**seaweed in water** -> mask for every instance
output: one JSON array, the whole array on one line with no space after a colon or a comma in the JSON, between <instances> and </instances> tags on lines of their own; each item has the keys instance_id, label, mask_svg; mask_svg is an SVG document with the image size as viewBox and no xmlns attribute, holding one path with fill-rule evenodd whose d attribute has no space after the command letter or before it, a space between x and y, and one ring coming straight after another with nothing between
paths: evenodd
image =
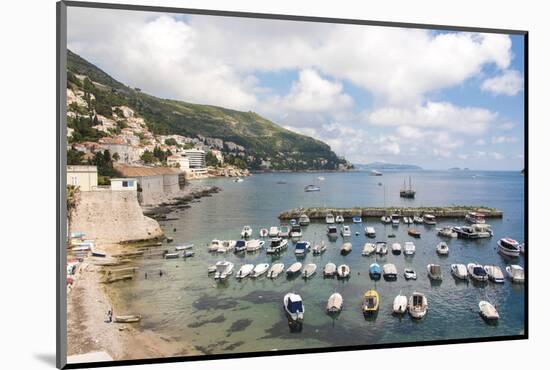
<instances>
[{"instance_id":1,"label":"seaweed in water","mask_svg":"<svg viewBox=\"0 0 550 370\"><path fill-rule=\"evenodd\" d=\"M224 348L223 349L223 350L228 351L232 351L236 348L244 344L244 341L238 341Z\"/></svg>"},{"instance_id":2,"label":"seaweed in water","mask_svg":"<svg viewBox=\"0 0 550 370\"><path fill-rule=\"evenodd\" d=\"M200 321L195 322L188 325L186 325L190 328L197 328L202 326L206 324L213 323L220 323L225 321L226 319L223 315L219 315L210 320L206 320Z\"/></svg>"},{"instance_id":3,"label":"seaweed in water","mask_svg":"<svg viewBox=\"0 0 550 370\"><path fill-rule=\"evenodd\" d=\"M222 299L218 296L205 296L200 298L193 302L193 307L199 311L212 309L219 310L225 310L233 308L237 306L239 302L233 299Z\"/></svg>"}]
</instances>

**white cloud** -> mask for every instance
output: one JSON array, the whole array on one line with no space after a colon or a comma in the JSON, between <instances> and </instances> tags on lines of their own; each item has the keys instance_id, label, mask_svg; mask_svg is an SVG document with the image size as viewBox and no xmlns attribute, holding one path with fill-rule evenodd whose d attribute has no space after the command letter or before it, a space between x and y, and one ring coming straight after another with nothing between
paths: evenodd
<instances>
[{"instance_id":1,"label":"white cloud","mask_svg":"<svg viewBox=\"0 0 550 370\"><path fill-rule=\"evenodd\" d=\"M496 118L497 114L486 109L469 107L462 108L446 102L428 102L424 105L418 105L411 108L387 107L377 109L367 115L367 121L374 125L383 126L412 126L420 128L439 129L445 129L454 132L458 132L470 135L477 135L485 132L489 126Z\"/></svg>"},{"instance_id":2,"label":"white cloud","mask_svg":"<svg viewBox=\"0 0 550 370\"><path fill-rule=\"evenodd\" d=\"M486 141L483 139L477 139L474 144L480 146L486 145Z\"/></svg>"},{"instance_id":3,"label":"white cloud","mask_svg":"<svg viewBox=\"0 0 550 370\"><path fill-rule=\"evenodd\" d=\"M519 71L515 70L505 70L501 75L491 78L484 80L481 85L481 90L490 92L495 95L504 95L513 96L523 90L524 81L523 77Z\"/></svg>"},{"instance_id":4,"label":"white cloud","mask_svg":"<svg viewBox=\"0 0 550 370\"><path fill-rule=\"evenodd\" d=\"M518 142L516 137L502 136L496 136L491 139L492 144L502 144Z\"/></svg>"},{"instance_id":5,"label":"white cloud","mask_svg":"<svg viewBox=\"0 0 550 370\"><path fill-rule=\"evenodd\" d=\"M489 152L489 156L493 157L492 158L496 160L500 160L504 159L504 155L500 154L502 153L495 152L491 152L490 154Z\"/></svg>"},{"instance_id":6,"label":"white cloud","mask_svg":"<svg viewBox=\"0 0 550 370\"><path fill-rule=\"evenodd\" d=\"M503 123L498 125L497 127L501 130L505 131L512 130L514 128L514 124L510 122L505 122Z\"/></svg>"}]
</instances>

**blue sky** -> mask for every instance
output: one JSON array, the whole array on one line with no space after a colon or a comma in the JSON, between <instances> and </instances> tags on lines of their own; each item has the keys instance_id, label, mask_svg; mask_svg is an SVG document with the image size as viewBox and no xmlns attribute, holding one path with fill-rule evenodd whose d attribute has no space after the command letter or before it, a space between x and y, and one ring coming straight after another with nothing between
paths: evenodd
<instances>
[{"instance_id":1,"label":"blue sky","mask_svg":"<svg viewBox=\"0 0 550 370\"><path fill-rule=\"evenodd\" d=\"M70 49L91 61L122 82L158 96L257 112L286 128L327 142L336 153L355 163L384 162L417 164L429 169L441 169L458 166L476 169L515 170L523 168L524 65L522 36L420 30L397 28L198 16L177 16L169 14L77 8L68 8L68 44Z\"/></svg>"}]
</instances>

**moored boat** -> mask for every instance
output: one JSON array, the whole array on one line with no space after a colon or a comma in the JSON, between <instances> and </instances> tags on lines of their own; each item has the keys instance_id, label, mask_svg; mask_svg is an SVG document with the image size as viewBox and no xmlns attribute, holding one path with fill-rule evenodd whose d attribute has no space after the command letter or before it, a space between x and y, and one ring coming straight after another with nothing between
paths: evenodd
<instances>
[{"instance_id":1,"label":"moored boat","mask_svg":"<svg viewBox=\"0 0 550 370\"><path fill-rule=\"evenodd\" d=\"M236 276L237 279L241 279L246 277L250 275L254 269L255 266L252 264L246 264L242 266L241 267L237 273Z\"/></svg>"},{"instance_id":2,"label":"moored boat","mask_svg":"<svg viewBox=\"0 0 550 370\"><path fill-rule=\"evenodd\" d=\"M391 217L391 220L392 226L398 226L400 222L400 218L398 214L393 214L389 217Z\"/></svg>"},{"instance_id":3,"label":"moored boat","mask_svg":"<svg viewBox=\"0 0 550 370\"><path fill-rule=\"evenodd\" d=\"M260 235L260 237L264 238L268 236L269 234L269 233L268 229L264 228L262 228L259 233Z\"/></svg>"},{"instance_id":4,"label":"moored boat","mask_svg":"<svg viewBox=\"0 0 550 370\"><path fill-rule=\"evenodd\" d=\"M303 237L302 236L302 232L301 227L299 224L296 224L291 226L290 234L290 238L294 239Z\"/></svg>"},{"instance_id":5,"label":"moored boat","mask_svg":"<svg viewBox=\"0 0 550 370\"><path fill-rule=\"evenodd\" d=\"M335 219L335 222L338 223L344 223L344 217L341 215L337 215Z\"/></svg>"},{"instance_id":6,"label":"moored boat","mask_svg":"<svg viewBox=\"0 0 550 370\"><path fill-rule=\"evenodd\" d=\"M421 224L425 222L424 221L423 217L416 215L413 218L413 223L417 224Z\"/></svg>"},{"instance_id":7,"label":"moored boat","mask_svg":"<svg viewBox=\"0 0 550 370\"><path fill-rule=\"evenodd\" d=\"M241 233L241 237L246 239L247 238L251 237L252 235L253 230L252 229L249 225L245 225L242 230Z\"/></svg>"},{"instance_id":8,"label":"moored boat","mask_svg":"<svg viewBox=\"0 0 550 370\"><path fill-rule=\"evenodd\" d=\"M234 265L232 262L226 261L220 261L216 263L216 271L214 277L217 280L226 280L228 276L232 275Z\"/></svg>"},{"instance_id":9,"label":"moored boat","mask_svg":"<svg viewBox=\"0 0 550 370\"><path fill-rule=\"evenodd\" d=\"M379 280L381 276L381 269L379 264L378 263L374 263L369 266L369 274L372 280Z\"/></svg>"},{"instance_id":10,"label":"moored boat","mask_svg":"<svg viewBox=\"0 0 550 370\"><path fill-rule=\"evenodd\" d=\"M287 225L281 225L279 229L279 232L278 236L284 238L288 238L290 235L290 227Z\"/></svg>"},{"instance_id":11,"label":"moored boat","mask_svg":"<svg viewBox=\"0 0 550 370\"><path fill-rule=\"evenodd\" d=\"M236 242L235 240L224 240L222 241L221 241L216 251L218 253L224 253L232 251L235 248Z\"/></svg>"},{"instance_id":12,"label":"moored boat","mask_svg":"<svg viewBox=\"0 0 550 370\"><path fill-rule=\"evenodd\" d=\"M517 265L510 265L506 267L506 269L507 273L511 281L515 283L524 283L525 279L524 269L521 266Z\"/></svg>"},{"instance_id":13,"label":"moored boat","mask_svg":"<svg viewBox=\"0 0 550 370\"><path fill-rule=\"evenodd\" d=\"M260 263L255 266L251 274L251 277L255 278L259 277L268 271L269 267L269 264L267 263Z\"/></svg>"},{"instance_id":14,"label":"moored boat","mask_svg":"<svg viewBox=\"0 0 550 370\"><path fill-rule=\"evenodd\" d=\"M175 250L178 251L188 250L193 248L194 246L194 244L190 243L186 243L188 244L184 244L175 246Z\"/></svg>"},{"instance_id":15,"label":"moored boat","mask_svg":"<svg viewBox=\"0 0 550 370\"><path fill-rule=\"evenodd\" d=\"M458 279L463 280L467 280L468 276L468 272L467 267L463 264L452 264L451 267L451 271L452 275Z\"/></svg>"},{"instance_id":16,"label":"moored boat","mask_svg":"<svg viewBox=\"0 0 550 370\"><path fill-rule=\"evenodd\" d=\"M319 192L321 190L319 186L315 185L308 185L304 187L304 191L307 192Z\"/></svg>"},{"instance_id":17,"label":"moored boat","mask_svg":"<svg viewBox=\"0 0 550 370\"><path fill-rule=\"evenodd\" d=\"M337 271L338 278L343 279L348 278L350 275L350 269L348 265L344 264L338 266Z\"/></svg>"},{"instance_id":18,"label":"moored boat","mask_svg":"<svg viewBox=\"0 0 550 370\"><path fill-rule=\"evenodd\" d=\"M392 252L392 254L396 255L400 255L402 251L402 247L400 243L393 243L391 248Z\"/></svg>"},{"instance_id":19,"label":"moored boat","mask_svg":"<svg viewBox=\"0 0 550 370\"><path fill-rule=\"evenodd\" d=\"M496 308L490 303L483 300L479 302L479 310L480 314L485 320L490 321L495 321L499 319L499 314Z\"/></svg>"},{"instance_id":20,"label":"moored boat","mask_svg":"<svg viewBox=\"0 0 550 370\"><path fill-rule=\"evenodd\" d=\"M118 315L113 317L115 318L113 319L115 323L132 323L139 322L141 319L141 315Z\"/></svg>"},{"instance_id":21,"label":"moored boat","mask_svg":"<svg viewBox=\"0 0 550 370\"><path fill-rule=\"evenodd\" d=\"M347 242L343 243L340 249L340 252L342 255L346 255L350 253L352 249L352 244L350 242Z\"/></svg>"},{"instance_id":22,"label":"moored boat","mask_svg":"<svg viewBox=\"0 0 550 370\"><path fill-rule=\"evenodd\" d=\"M362 256L368 256L376 252L376 246L372 243L365 243L365 244L362 251Z\"/></svg>"},{"instance_id":23,"label":"moored boat","mask_svg":"<svg viewBox=\"0 0 550 370\"><path fill-rule=\"evenodd\" d=\"M329 213L328 213L325 218L326 223L329 224L333 224L335 223L335 219L333 214Z\"/></svg>"},{"instance_id":24,"label":"moored boat","mask_svg":"<svg viewBox=\"0 0 550 370\"><path fill-rule=\"evenodd\" d=\"M351 229L349 225L343 225L341 228L341 233L342 237L350 237L351 235Z\"/></svg>"},{"instance_id":25,"label":"moored boat","mask_svg":"<svg viewBox=\"0 0 550 370\"><path fill-rule=\"evenodd\" d=\"M305 254L309 251L310 247L310 243L307 241L300 241L296 243L295 248L295 255L298 256L305 256Z\"/></svg>"},{"instance_id":26,"label":"moored boat","mask_svg":"<svg viewBox=\"0 0 550 370\"><path fill-rule=\"evenodd\" d=\"M406 296L399 294L394 298L393 305L393 313L399 315L404 314L407 310L408 301Z\"/></svg>"},{"instance_id":27,"label":"moored boat","mask_svg":"<svg viewBox=\"0 0 550 370\"><path fill-rule=\"evenodd\" d=\"M436 222L436 218L434 215L430 214L424 214L423 218L424 220L424 224L430 225L434 225L438 222Z\"/></svg>"},{"instance_id":28,"label":"moored boat","mask_svg":"<svg viewBox=\"0 0 550 370\"><path fill-rule=\"evenodd\" d=\"M388 243L379 241L380 242L376 242L376 253L382 256L382 255L386 255L388 252L387 244Z\"/></svg>"},{"instance_id":29,"label":"moored boat","mask_svg":"<svg viewBox=\"0 0 550 370\"><path fill-rule=\"evenodd\" d=\"M385 224L388 224L392 222L392 220L390 216L386 216L386 215L381 217L381 222Z\"/></svg>"},{"instance_id":30,"label":"moored boat","mask_svg":"<svg viewBox=\"0 0 550 370\"><path fill-rule=\"evenodd\" d=\"M404 271L404 276L406 280L416 280L417 278L416 272L411 268L405 268Z\"/></svg>"},{"instance_id":31,"label":"moored boat","mask_svg":"<svg viewBox=\"0 0 550 370\"><path fill-rule=\"evenodd\" d=\"M234 251L235 253L244 252L246 249L247 244L245 240L237 240L235 246Z\"/></svg>"},{"instance_id":32,"label":"moored boat","mask_svg":"<svg viewBox=\"0 0 550 370\"><path fill-rule=\"evenodd\" d=\"M181 257L180 252L175 252L173 253L165 253L164 256L165 259L176 259Z\"/></svg>"},{"instance_id":33,"label":"moored boat","mask_svg":"<svg viewBox=\"0 0 550 370\"><path fill-rule=\"evenodd\" d=\"M352 221L354 223L362 223L362 219L361 216L353 216Z\"/></svg>"},{"instance_id":34,"label":"moored boat","mask_svg":"<svg viewBox=\"0 0 550 370\"><path fill-rule=\"evenodd\" d=\"M288 318L294 322L299 322L303 321L304 317L305 308L301 296L297 294L293 293L287 293L284 297L283 301L283 305Z\"/></svg>"},{"instance_id":35,"label":"moored boat","mask_svg":"<svg viewBox=\"0 0 550 370\"><path fill-rule=\"evenodd\" d=\"M335 292L329 298L327 302L326 311L329 313L336 313L341 311L342 310L343 302L343 298L340 294Z\"/></svg>"},{"instance_id":36,"label":"moored boat","mask_svg":"<svg viewBox=\"0 0 550 370\"><path fill-rule=\"evenodd\" d=\"M427 267L428 277L432 280L442 280L442 275L441 266L438 264L428 264Z\"/></svg>"},{"instance_id":37,"label":"moored boat","mask_svg":"<svg viewBox=\"0 0 550 370\"><path fill-rule=\"evenodd\" d=\"M497 242L498 248L499 253L500 253L509 257L518 257L520 253L519 243L515 240L510 238L502 238Z\"/></svg>"},{"instance_id":38,"label":"moored boat","mask_svg":"<svg viewBox=\"0 0 550 370\"><path fill-rule=\"evenodd\" d=\"M212 240L208 247L208 251L211 252L217 252L217 250L221 247L222 243L222 241L217 239L213 239L215 240Z\"/></svg>"},{"instance_id":39,"label":"moored boat","mask_svg":"<svg viewBox=\"0 0 550 370\"><path fill-rule=\"evenodd\" d=\"M282 263L276 263L272 265L267 274L267 277L273 279L278 277L284 270L284 264Z\"/></svg>"},{"instance_id":40,"label":"moored boat","mask_svg":"<svg viewBox=\"0 0 550 370\"><path fill-rule=\"evenodd\" d=\"M268 235L270 237L277 237L279 234L279 228L276 226L271 226L269 230Z\"/></svg>"},{"instance_id":41,"label":"moored boat","mask_svg":"<svg viewBox=\"0 0 550 370\"><path fill-rule=\"evenodd\" d=\"M312 263L309 263L304 266L302 273L302 277L305 279L309 278L316 273L317 265Z\"/></svg>"},{"instance_id":42,"label":"moored boat","mask_svg":"<svg viewBox=\"0 0 550 370\"><path fill-rule=\"evenodd\" d=\"M385 280L389 280L389 281L398 279L397 278L397 270L394 264L390 263L383 265L383 276Z\"/></svg>"},{"instance_id":43,"label":"moored boat","mask_svg":"<svg viewBox=\"0 0 550 370\"><path fill-rule=\"evenodd\" d=\"M436 248L436 252L438 255L445 256L449 254L449 249L448 245L444 242L441 242L437 244Z\"/></svg>"},{"instance_id":44,"label":"moored boat","mask_svg":"<svg viewBox=\"0 0 550 370\"><path fill-rule=\"evenodd\" d=\"M457 232L452 229L454 228L448 227L445 227L436 229L437 230L437 234L442 237L453 238L457 238L458 236Z\"/></svg>"},{"instance_id":45,"label":"moored boat","mask_svg":"<svg viewBox=\"0 0 550 370\"><path fill-rule=\"evenodd\" d=\"M253 239L246 242L246 251L249 252L255 252L259 250L264 246L265 242L266 241L255 239Z\"/></svg>"},{"instance_id":46,"label":"moored boat","mask_svg":"<svg viewBox=\"0 0 550 370\"><path fill-rule=\"evenodd\" d=\"M414 243L409 241L408 241L404 243L404 249L403 254L407 256L411 256L415 254L416 248Z\"/></svg>"},{"instance_id":47,"label":"moored boat","mask_svg":"<svg viewBox=\"0 0 550 370\"><path fill-rule=\"evenodd\" d=\"M323 275L326 277L331 277L335 275L337 270L336 266L334 263L330 262L326 264L323 270Z\"/></svg>"},{"instance_id":48,"label":"moored boat","mask_svg":"<svg viewBox=\"0 0 550 370\"><path fill-rule=\"evenodd\" d=\"M338 236L338 231L337 227L333 225L329 225L328 227L327 225L327 234L329 238L337 238Z\"/></svg>"},{"instance_id":49,"label":"moored boat","mask_svg":"<svg viewBox=\"0 0 550 370\"><path fill-rule=\"evenodd\" d=\"M310 219L307 214L301 214L298 221L299 225L304 226L306 226L310 224Z\"/></svg>"},{"instance_id":50,"label":"moored boat","mask_svg":"<svg viewBox=\"0 0 550 370\"><path fill-rule=\"evenodd\" d=\"M468 212L465 216L466 223L467 222L473 224L482 224L486 222L485 219L485 215L481 213L475 212Z\"/></svg>"},{"instance_id":51,"label":"moored boat","mask_svg":"<svg viewBox=\"0 0 550 370\"><path fill-rule=\"evenodd\" d=\"M313 254L315 255L319 255L326 251L327 247L324 241L322 240L315 242L314 246L312 249Z\"/></svg>"},{"instance_id":52,"label":"moored boat","mask_svg":"<svg viewBox=\"0 0 550 370\"><path fill-rule=\"evenodd\" d=\"M368 237L372 238L376 237L376 232L374 228L375 227L369 226L368 225L365 229L365 235Z\"/></svg>"},{"instance_id":53,"label":"moored boat","mask_svg":"<svg viewBox=\"0 0 550 370\"><path fill-rule=\"evenodd\" d=\"M296 274L300 273L300 272L302 268L302 263L298 262L296 262L289 266L290 267L286 270L286 274L289 276L292 276Z\"/></svg>"},{"instance_id":54,"label":"moored boat","mask_svg":"<svg viewBox=\"0 0 550 370\"><path fill-rule=\"evenodd\" d=\"M504 275L502 271L499 266L493 265L486 265L485 264L484 269L488 276L489 280L495 283L504 283Z\"/></svg>"},{"instance_id":55,"label":"moored boat","mask_svg":"<svg viewBox=\"0 0 550 370\"><path fill-rule=\"evenodd\" d=\"M421 232L416 229L413 228L408 230L408 235L413 236L411 237L420 238L421 236Z\"/></svg>"},{"instance_id":56,"label":"moored boat","mask_svg":"<svg viewBox=\"0 0 550 370\"><path fill-rule=\"evenodd\" d=\"M428 309L428 302L427 297L423 294L418 292L414 292L409 298L408 307L408 311L412 318L419 319L423 318L426 314Z\"/></svg>"},{"instance_id":57,"label":"moored boat","mask_svg":"<svg viewBox=\"0 0 550 370\"><path fill-rule=\"evenodd\" d=\"M267 247L266 252L268 254L276 254L281 252L288 247L288 240L278 237L276 238L272 238L269 247Z\"/></svg>"},{"instance_id":58,"label":"moored boat","mask_svg":"<svg viewBox=\"0 0 550 370\"><path fill-rule=\"evenodd\" d=\"M380 302L380 298L378 292L372 289L370 290L369 290L364 294L362 307L364 315L370 315L374 314L378 311Z\"/></svg>"},{"instance_id":59,"label":"moored boat","mask_svg":"<svg viewBox=\"0 0 550 370\"><path fill-rule=\"evenodd\" d=\"M488 276L484 269L482 265L475 263L469 263L467 266L468 273L471 278L477 281L484 282L488 280Z\"/></svg>"}]
</instances>

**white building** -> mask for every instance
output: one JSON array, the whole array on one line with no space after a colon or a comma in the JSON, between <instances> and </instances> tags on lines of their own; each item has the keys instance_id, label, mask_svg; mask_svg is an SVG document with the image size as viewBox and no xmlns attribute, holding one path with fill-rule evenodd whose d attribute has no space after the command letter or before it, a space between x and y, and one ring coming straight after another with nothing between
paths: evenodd
<instances>
[{"instance_id":1,"label":"white building","mask_svg":"<svg viewBox=\"0 0 550 370\"><path fill-rule=\"evenodd\" d=\"M96 190L98 186L98 174L96 166L80 165L67 165L67 185L71 185L77 187L82 191L87 191Z\"/></svg>"},{"instance_id":2,"label":"white building","mask_svg":"<svg viewBox=\"0 0 550 370\"><path fill-rule=\"evenodd\" d=\"M133 178L114 178L110 180L111 184L111 190L120 191L137 191L137 179Z\"/></svg>"},{"instance_id":3,"label":"white building","mask_svg":"<svg viewBox=\"0 0 550 370\"><path fill-rule=\"evenodd\" d=\"M189 158L184 156L178 155L172 155L167 158L167 165L171 167L175 167L179 168L184 171L186 171L190 169L190 163Z\"/></svg>"},{"instance_id":4,"label":"white building","mask_svg":"<svg viewBox=\"0 0 550 370\"><path fill-rule=\"evenodd\" d=\"M205 155L205 151L196 149L190 149L188 150L184 150L183 152L184 156L188 158L189 162L189 168L192 169L204 169L206 166Z\"/></svg>"}]
</instances>

